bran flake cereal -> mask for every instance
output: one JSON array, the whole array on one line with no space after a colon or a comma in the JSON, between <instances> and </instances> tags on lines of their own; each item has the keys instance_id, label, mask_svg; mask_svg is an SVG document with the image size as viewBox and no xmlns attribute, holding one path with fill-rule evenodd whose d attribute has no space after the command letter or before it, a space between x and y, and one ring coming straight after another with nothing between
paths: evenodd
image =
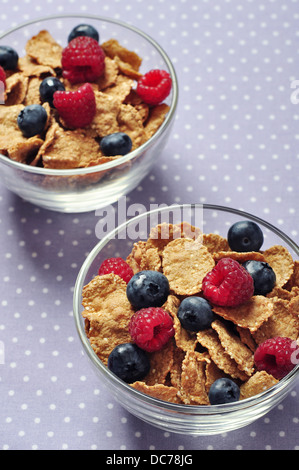
<instances>
[{"instance_id":1,"label":"bran flake cereal","mask_svg":"<svg viewBox=\"0 0 299 470\"><path fill-rule=\"evenodd\" d=\"M298 292L296 292L298 288L296 287L292 288L289 292L287 289L276 286L275 286L271 292L266 295L267 297L272 298L277 297L280 299L286 300L289 301L294 297L292 296L296 296L299 294L299 290Z\"/></svg>"},{"instance_id":2,"label":"bran flake cereal","mask_svg":"<svg viewBox=\"0 0 299 470\"><path fill-rule=\"evenodd\" d=\"M162 258L163 271L167 278L168 278L171 290L176 294L186 295L191 295L201 292L202 281L205 276L215 265L213 258L205 246L194 240L186 238L180 238L169 242L163 251Z\"/></svg>"},{"instance_id":3,"label":"bran flake cereal","mask_svg":"<svg viewBox=\"0 0 299 470\"><path fill-rule=\"evenodd\" d=\"M257 347L257 345L249 329L237 326L236 328L237 332L239 335L242 342L254 353Z\"/></svg>"},{"instance_id":4,"label":"bran flake cereal","mask_svg":"<svg viewBox=\"0 0 299 470\"><path fill-rule=\"evenodd\" d=\"M118 41L114 39L103 42L102 47L106 55L112 59L116 60L117 65L118 65L124 74L136 79L140 78L141 74L139 73L139 69L141 65L142 59L135 52L127 50L127 49L120 45Z\"/></svg>"},{"instance_id":5,"label":"bran flake cereal","mask_svg":"<svg viewBox=\"0 0 299 470\"><path fill-rule=\"evenodd\" d=\"M174 403L180 403L180 400L178 396L178 390L176 387L163 385L164 384L157 384L150 386L141 381L138 381L131 384L133 388L141 392L158 399Z\"/></svg>"},{"instance_id":6,"label":"bran flake cereal","mask_svg":"<svg viewBox=\"0 0 299 470\"><path fill-rule=\"evenodd\" d=\"M168 105L163 103L151 108L147 107L145 108L141 105L137 105L136 107L139 113L142 117L145 109L146 117L146 121L144 118L145 123L144 128L145 129L146 141L150 138L155 134L162 124L169 109Z\"/></svg>"},{"instance_id":7,"label":"bran flake cereal","mask_svg":"<svg viewBox=\"0 0 299 470\"><path fill-rule=\"evenodd\" d=\"M209 390L214 381L220 378L229 378L236 382L240 388L240 401L249 398L270 388L279 381L265 371L257 371L254 361L254 353L259 344L269 338L277 336L286 336L298 342L299 332L299 297L298 262L293 260L287 249L278 246L272 247L263 252L237 253L231 251L225 238L215 234L204 234L198 229L187 224L172 224L162 223L151 228L148 240L134 242L126 260L135 273L148 269L162 272L168 279L170 286L170 293L162 308L168 312L173 320L174 335L161 350L149 354L150 364L150 371L144 379L130 384L135 390L168 402L193 406L209 406ZM221 257L227 257L229 252L240 264L249 259L267 260L276 273L277 283L267 296L253 295L249 301L237 307L221 307L212 305L215 317L209 328L194 333L183 328L178 316L178 309L183 298L194 295L203 296L201 285L204 274L211 270ZM132 341L127 329L128 322L134 311L126 297L126 285L116 274L97 276L83 289L83 315L86 327L86 333L95 352L102 361L107 364L108 353L118 344Z\"/></svg>"},{"instance_id":8,"label":"bran flake cereal","mask_svg":"<svg viewBox=\"0 0 299 470\"><path fill-rule=\"evenodd\" d=\"M157 248L155 247L151 247L153 248L148 248L143 254L140 261L140 270L150 270L161 271L162 265L161 257L160 256Z\"/></svg>"},{"instance_id":9,"label":"bran flake cereal","mask_svg":"<svg viewBox=\"0 0 299 470\"><path fill-rule=\"evenodd\" d=\"M26 55L27 56L20 57L18 63L18 67L23 76L32 77L39 77L44 76L51 75L55 76L55 71L52 67L45 65L40 65L36 62L30 56Z\"/></svg>"},{"instance_id":10,"label":"bran flake cereal","mask_svg":"<svg viewBox=\"0 0 299 470\"><path fill-rule=\"evenodd\" d=\"M131 341L128 331L129 320L134 312L126 296L126 284L120 277L111 274L101 276L97 276L84 288L83 295L83 304L85 309L82 316L89 320L86 323L86 332L94 349L104 364L107 364L108 356L115 346L120 343Z\"/></svg>"},{"instance_id":11,"label":"bran flake cereal","mask_svg":"<svg viewBox=\"0 0 299 470\"><path fill-rule=\"evenodd\" d=\"M149 372L145 378L144 377L144 382L149 386L157 384L165 384L167 380L168 375L172 369L174 358L173 360L175 344L171 339L165 346L162 350L156 351L152 353L150 357L150 361L151 367Z\"/></svg>"},{"instance_id":12,"label":"bran flake cereal","mask_svg":"<svg viewBox=\"0 0 299 470\"><path fill-rule=\"evenodd\" d=\"M96 80L96 86L97 84L99 90L104 90L110 87L113 87L117 82L118 74L119 70L117 64L113 60L108 57L105 57L105 69L103 75Z\"/></svg>"},{"instance_id":13,"label":"bran flake cereal","mask_svg":"<svg viewBox=\"0 0 299 470\"><path fill-rule=\"evenodd\" d=\"M142 119L139 114L137 110L132 105L128 104L121 104L119 110L118 116L119 130L120 132L124 132L129 135L132 141L132 150L134 150L143 144L146 140L145 131Z\"/></svg>"},{"instance_id":14,"label":"bran flake cereal","mask_svg":"<svg viewBox=\"0 0 299 470\"><path fill-rule=\"evenodd\" d=\"M273 297L273 313L268 320L261 325L258 330L253 333L253 336L256 343L259 344L268 339L277 336L288 337L294 340L297 340L299 333L299 328L298 317L292 313L289 308L291 302L277 297Z\"/></svg>"},{"instance_id":15,"label":"bran flake cereal","mask_svg":"<svg viewBox=\"0 0 299 470\"><path fill-rule=\"evenodd\" d=\"M265 260L272 268L275 272L276 276L276 285L280 287L284 286L290 278L293 273L294 269L294 262L291 255L285 247L278 245L276 245L263 252Z\"/></svg>"},{"instance_id":16,"label":"bran flake cereal","mask_svg":"<svg viewBox=\"0 0 299 470\"><path fill-rule=\"evenodd\" d=\"M27 41L25 48L27 55L32 59L38 64L44 66L52 67L54 69L59 69L61 66L61 56L63 48L58 44L48 31L42 30L36 35Z\"/></svg>"},{"instance_id":17,"label":"bran flake cereal","mask_svg":"<svg viewBox=\"0 0 299 470\"><path fill-rule=\"evenodd\" d=\"M231 332L221 321L217 320L212 323L212 327L217 333L221 344L225 350L228 355L235 361L240 369L245 371L248 376L252 375L254 368L254 360L253 355L246 345L244 345L239 337Z\"/></svg>"},{"instance_id":18,"label":"bran flake cereal","mask_svg":"<svg viewBox=\"0 0 299 470\"><path fill-rule=\"evenodd\" d=\"M117 117L119 110L119 103L113 99L113 98L102 92L95 92L96 108L96 113L94 119L90 125L90 129L95 130L95 135L99 137L103 137L109 133L119 132L119 126Z\"/></svg>"},{"instance_id":19,"label":"bran flake cereal","mask_svg":"<svg viewBox=\"0 0 299 470\"><path fill-rule=\"evenodd\" d=\"M222 345L219 338L218 334L212 329L208 329L197 333L197 340L203 347L207 349L211 358L216 365L228 375L235 379L246 380L248 376L244 372L239 369L238 365L235 360L231 358Z\"/></svg>"},{"instance_id":20,"label":"bran flake cereal","mask_svg":"<svg viewBox=\"0 0 299 470\"><path fill-rule=\"evenodd\" d=\"M133 270L134 274L138 273L137 272L142 270L141 267L141 263L143 255L145 255L146 251L146 242L144 241L138 241L133 244L133 247L131 253L127 256L126 261L128 264Z\"/></svg>"},{"instance_id":21,"label":"bran flake cereal","mask_svg":"<svg viewBox=\"0 0 299 470\"><path fill-rule=\"evenodd\" d=\"M39 153L44 163L45 168L69 169L73 167L74 162L79 167L89 167L87 166L98 164L102 159L108 161L112 157L103 157L94 146L94 140L85 129L63 130L61 128L56 122L49 130L44 143L40 149Z\"/></svg>"},{"instance_id":22,"label":"bran flake cereal","mask_svg":"<svg viewBox=\"0 0 299 470\"><path fill-rule=\"evenodd\" d=\"M22 104L26 96L29 81L28 77L24 77L21 73L16 73L7 78L4 98L7 106L11 106L15 105Z\"/></svg>"},{"instance_id":23,"label":"bran flake cereal","mask_svg":"<svg viewBox=\"0 0 299 470\"><path fill-rule=\"evenodd\" d=\"M134 81L128 77L122 75L118 75L115 81L114 86L105 88L105 92L106 94L115 100L117 100L121 103L123 103L129 95L134 83Z\"/></svg>"},{"instance_id":24,"label":"bran flake cereal","mask_svg":"<svg viewBox=\"0 0 299 470\"><path fill-rule=\"evenodd\" d=\"M218 251L220 252L213 253L213 257L216 262L223 258L227 258L228 257L237 261L240 263L242 263L249 260L264 261L265 261L264 255L262 253L256 252L243 252L223 251Z\"/></svg>"},{"instance_id":25,"label":"bran flake cereal","mask_svg":"<svg viewBox=\"0 0 299 470\"><path fill-rule=\"evenodd\" d=\"M181 401L186 404L203 405L209 404L208 396L205 384L205 373L206 365L209 360L204 354L193 351L188 351L182 363L181 385L180 392Z\"/></svg>"},{"instance_id":26,"label":"bran flake cereal","mask_svg":"<svg viewBox=\"0 0 299 470\"><path fill-rule=\"evenodd\" d=\"M22 136L16 124L17 115L15 106L26 106L34 104L42 104L39 88L44 78L52 76L58 78L69 92L76 90L85 83L72 84L62 76L62 67L61 60L63 48L51 35L49 31L42 30L37 34L30 38L25 45L26 54L19 58L16 70L6 72L6 88L4 96L4 104L0 105L0 130L2 137L0 141L0 152L7 157L22 163L53 169L68 169L83 168L101 164L122 157L122 155L104 158L100 146L101 138L114 132L125 132L132 138L132 151L144 144L161 126L170 108L166 103L155 106L146 105L138 96L135 90L136 81L143 75L139 70L143 60L136 53L125 48L115 39L108 40L101 45L105 53L105 69L102 75L90 84L95 92L96 113L92 122L88 127L79 130L70 128L60 117L55 107L47 109L49 120L55 127L48 134L47 129L39 136L28 139ZM57 186L74 186L79 183L80 177L61 178ZM84 176L80 178L87 184L96 182L105 175L100 171L91 177ZM53 181L51 177L45 184L50 186ZM79 149L83 149L84 155L79 156ZM130 163L126 169L130 170Z\"/></svg>"},{"instance_id":27,"label":"bran flake cereal","mask_svg":"<svg viewBox=\"0 0 299 470\"><path fill-rule=\"evenodd\" d=\"M240 386L240 399L248 398L258 394L268 389L279 382L271 375L264 371L257 371L253 376L248 379L248 381Z\"/></svg>"},{"instance_id":28,"label":"bran flake cereal","mask_svg":"<svg viewBox=\"0 0 299 470\"><path fill-rule=\"evenodd\" d=\"M298 288L299 284L299 261L297 260L295 260L293 266L293 272L290 278L286 284L285 286L287 289Z\"/></svg>"},{"instance_id":29,"label":"bran flake cereal","mask_svg":"<svg viewBox=\"0 0 299 470\"><path fill-rule=\"evenodd\" d=\"M25 97L22 102L24 106L26 106L34 104L42 104L42 102L40 96L39 88L42 81L43 80L38 77L32 76L33 77L29 77L28 82L27 91L25 95ZM51 117L51 114L49 109L49 117Z\"/></svg>"},{"instance_id":30,"label":"bran flake cereal","mask_svg":"<svg viewBox=\"0 0 299 470\"><path fill-rule=\"evenodd\" d=\"M225 319L231 321L240 327L247 328L252 332L256 331L273 313L273 300L259 295L251 297L245 304L237 307L226 307L214 306L214 312Z\"/></svg>"},{"instance_id":31,"label":"bran flake cereal","mask_svg":"<svg viewBox=\"0 0 299 470\"><path fill-rule=\"evenodd\" d=\"M295 296L297 297L292 298L292 299L289 304L288 309L288 310L297 320L298 323L299 311L299 295Z\"/></svg>"},{"instance_id":32,"label":"bran flake cereal","mask_svg":"<svg viewBox=\"0 0 299 470\"><path fill-rule=\"evenodd\" d=\"M229 376L222 370L210 359L210 361L206 363L205 376L206 376L205 381L205 385L207 393L209 392L211 386L214 382L215 381L220 378L229 378Z\"/></svg>"},{"instance_id":33,"label":"bran flake cereal","mask_svg":"<svg viewBox=\"0 0 299 470\"><path fill-rule=\"evenodd\" d=\"M211 233L209 234L203 234L203 238L202 241L210 253L215 254L213 253L223 252L227 252L231 251L228 243L226 238L225 238L218 234Z\"/></svg>"},{"instance_id":34,"label":"bran flake cereal","mask_svg":"<svg viewBox=\"0 0 299 470\"><path fill-rule=\"evenodd\" d=\"M177 346L174 350L173 355L173 362L172 367L170 371L170 384L178 390L182 387L181 386L182 365L185 355L185 351L178 347Z\"/></svg>"},{"instance_id":35,"label":"bran flake cereal","mask_svg":"<svg viewBox=\"0 0 299 470\"><path fill-rule=\"evenodd\" d=\"M175 333L174 337L175 337L176 344L182 351L186 352L195 350L197 342L196 334L192 332L187 331L186 329L182 328L181 323L177 315L178 310L180 303L180 299L173 295L169 295L167 300L163 306L163 308L169 312L173 319Z\"/></svg>"}]
</instances>

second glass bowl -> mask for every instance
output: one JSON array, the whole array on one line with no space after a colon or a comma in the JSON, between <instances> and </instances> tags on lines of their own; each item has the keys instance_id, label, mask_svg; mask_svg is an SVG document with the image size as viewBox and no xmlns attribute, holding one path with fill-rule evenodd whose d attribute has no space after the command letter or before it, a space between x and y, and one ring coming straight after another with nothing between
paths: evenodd
<instances>
[{"instance_id":1,"label":"second glass bowl","mask_svg":"<svg viewBox=\"0 0 299 470\"><path fill-rule=\"evenodd\" d=\"M100 43L112 38L117 39L122 46L137 53L142 58L141 73L145 73L154 67L166 70L170 74L172 81L172 90L165 102L171 107L164 121L158 130L148 141L132 152L116 160L91 167L75 169L50 169L27 165L10 159L6 156L0 154L0 181L10 190L22 198L32 203L47 209L62 212L82 212L91 211L111 204L134 189L147 174L159 157L168 139L174 120L178 97L178 85L175 71L172 63L167 54L156 41L137 28L117 20L91 15L61 15L34 20L20 25L0 36L0 45L8 45L14 48L21 58L25 53L25 45L29 38L37 34L42 30L47 30L60 45L66 47L68 35L72 29L80 23L92 24L100 33Z\"/></svg>"}]
</instances>

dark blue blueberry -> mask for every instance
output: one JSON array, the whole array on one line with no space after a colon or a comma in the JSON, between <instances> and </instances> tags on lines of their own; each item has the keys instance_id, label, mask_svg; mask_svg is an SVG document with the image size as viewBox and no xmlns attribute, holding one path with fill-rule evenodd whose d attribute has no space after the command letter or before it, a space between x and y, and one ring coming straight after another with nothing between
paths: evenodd
<instances>
[{"instance_id":1,"label":"dark blue blueberry","mask_svg":"<svg viewBox=\"0 0 299 470\"><path fill-rule=\"evenodd\" d=\"M17 52L12 48L9 46L4 46L0 45L0 66L1 66L6 70L13 70L17 68L18 62L19 57Z\"/></svg>"},{"instance_id":2,"label":"dark blue blueberry","mask_svg":"<svg viewBox=\"0 0 299 470\"><path fill-rule=\"evenodd\" d=\"M47 77L41 82L39 90L42 102L47 102L49 103L52 108L53 106L53 96L56 91L65 91L65 88L62 82L56 77Z\"/></svg>"},{"instance_id":3,"label":"dark blue blueberry","mask_svg":"<svg viewBox=\"0 0 299 470\"><path fill-rule=\"evenodd\" d=\"M167 299L169 292L169 282L165 275L157 271L145 270L147 271L141 271L135 274L130 280L127 286L127 298L134 307L138 309L149 307L161 307Z\"/></svg>"},{"instance_id":4,"label":"dark blue blueberry","mask_svg":"<svg viewBox=\"0 0 299 470\"><path fill-rule=\"evenodd\" d=\"M238 385L230 379L226 378L220 378L215 381L211 386L209 392L209 400L211 405L214 405L234 402L239 400L240 394L240 390Z\"/></svg>"},{"instance_id":5,"label":"dark blue blueberry","mask_svg":"<svg viewBox=\"0 0 299 470\"><path fill-rule=\"evenodd\" d=\"M103 137L100 143L100 147L104 155L109 156L124 155L130 152L132 147L132 141L130 137L126 133L120 132L116 132L118 133L113 133Z\"/></svg>"},{"instance_id":6,"label":"dark blue blueberry","mask_svg":"<svg viewBox=\"0 0 299 470\"><path fill-rule=\"evenodd\" d=\"M48 117L47 113L44 107L40 105L34 104L25 107L19 114L17 119L17 123L20 129L25 137L31 137L38 134L42 133L45 127Z\"/></svg>"},{"instance_id":7,"label":"dark blue blueberry","mask_svg":"<svg viewBox=\"0 0 299 470\"><path fill-rule=\"evenodd\" d=\"M252 277L254 282L254 295L265 295L272 291L275 285L276 281L276 277L275 273L271 267L268 263L254 260L249 260L242 264Z\"/></svg>"},{"instance_id":8,"label":"dark blue blueberry","mask_svg":"<svg viewBox=\"0 0 299 470\"><path fill-rule=\"evenodd\" d=\"M141 380L147 375L150 369L150 364L149 359L145 351L141 349L134 343L124 343L115 347L109 355L107 365L110 370L121 379L127 383L132 383L136 381Z\"/></svg>"},{"instance_id":9,"label":"dark blue blueberry","mask_svg":"<svg viewBox=\"0 0 299 470\"><path fill-rule=\"evenodd\" d=\"M197 332L209 328L211 324L215 318L215 315L209 303L206 299L200 297L193 296L183 299L178 310L178 314L177 314L183 328L187 330Z\"/></svg>"},{"instance_id":10,"label":"dark blue blueberry","mask_svg":"<svg viewBox=\"0 0 299 470\"><path fill-rule=\"evenodd\" d=\"M90 37L94 39L98 42L99 42L99 34L97 30L92 26L87 24L80 24L73 28L73 29L69 35L68 38L68 42L69 42L73 39L79 36L85 36Z\"/></svg>"},{"instance_id":11,"label":"dark blue blueberry","mask_svg":"<svg viewBox=\"0 0 299 470\"><path fill-rule=\"evenodd\" d=\"M249 221L239 221L231 226L228 232L227 238L230 248L234 251L238 252L242 252L259 251L262 245L264 240L263 233L259 226L255 222Z\"/></svg>"}]
</instances>

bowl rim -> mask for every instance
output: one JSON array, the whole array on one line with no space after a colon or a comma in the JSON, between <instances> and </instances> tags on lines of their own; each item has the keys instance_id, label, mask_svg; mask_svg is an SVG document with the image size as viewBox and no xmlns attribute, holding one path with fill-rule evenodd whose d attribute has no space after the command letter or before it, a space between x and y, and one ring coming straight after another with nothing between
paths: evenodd
<instances>
[{"instance_id":1,"label":"bowl rim","mask_svg":"<svg viewBox=\"0 0 299 470\"><path fill-rule=\"evenodd\" d=\"M173 64L165 50L161 47L155 39L134 25L124 22L120 20L103 16L87 14L63 14L59 15L53 15L40 17L21 23L15 27L5 31L0 36L0 41L12 33L27 26L39 23L43 21L52 20L67 19L72 18L81 20L81 23L84 19L97 20L113 24L127 29L140 36L152 45L156 49L167 65L172 81L172 97L169 110L162 124L152 137L139 147L126 155L110 162L105 163L84 168L66 169L51 169L43 168L27 165L23 163L15 161L0 153L0 161L10 167L30 173L47 176L66 176L85 175L92 174L97 172L111 169L122 165L132 160L149 149L153 145L172 123L178 103L178 81L176 72Z\"/></svg>"},{"instance_id":2,"label":"bowl rim","mask_svg":"<svg viewBox=\"0 0 299 470\"><path fill-rule=\"evenodd\" d=\"M165 401L145 394L135 389L120 379L103 364L92 348L84 330L81 312L82 307L81 300L82 288L84 284L84 280L90 264L101 250L117 232L123 230L126 226L152 214L166 211L176 207L181 208L186 207L194 209L199 208L210 210L217 210L234 214L255 222L270 230L280 237L291 246L295 253L299 256L299 246L287 235L275 226L261 218L242 210L220 205L192 203L194 204L177 204L144 212L124 222L104 236L94 247L86 257L79 271L75 284L73 295L73 310L76 329L85 352L95 367L120 390L135 396L145 403L174 412L188 413L192 415L212 415L221 413L240 412L244 411L254 405L258 405L268 400L268 398L276 395L284 389L293 379L299 378L299 364L296 365L291 372L272 387L258 394L248 398L231 403L215 405L198 405L178 404Z\"/></svg>"}]
</instances>

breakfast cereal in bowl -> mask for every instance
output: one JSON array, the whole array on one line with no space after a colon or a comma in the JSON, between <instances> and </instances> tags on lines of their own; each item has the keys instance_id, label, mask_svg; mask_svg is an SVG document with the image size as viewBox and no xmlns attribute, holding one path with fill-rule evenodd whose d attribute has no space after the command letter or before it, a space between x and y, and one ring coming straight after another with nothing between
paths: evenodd
<instances>
[{"instance_id":1,"label":"breakfast cereal in bowl","mask_svg":"<svg viewBox=\"0 0 299 470\"><path fill-rule=\"evenodd\" d=\"M97 270L89 281L82 286L81 299L82 305L81 314L84 321L84 332L90 347L103 367L132 389L156 400L178 407L191 408L215 412L214 407L225 406L242 407L251 400L257 400L261 393L271 393L296 371L299 357L299 308L298 260L284 244L276 243L264 248L264 230L255 220L241 219L232 223L225 236L215 232L206 232L188 222L159 224L150 228L147 239L135 241L127 256L109 256L99 262Z\"/></svg>"}]
</instances>

